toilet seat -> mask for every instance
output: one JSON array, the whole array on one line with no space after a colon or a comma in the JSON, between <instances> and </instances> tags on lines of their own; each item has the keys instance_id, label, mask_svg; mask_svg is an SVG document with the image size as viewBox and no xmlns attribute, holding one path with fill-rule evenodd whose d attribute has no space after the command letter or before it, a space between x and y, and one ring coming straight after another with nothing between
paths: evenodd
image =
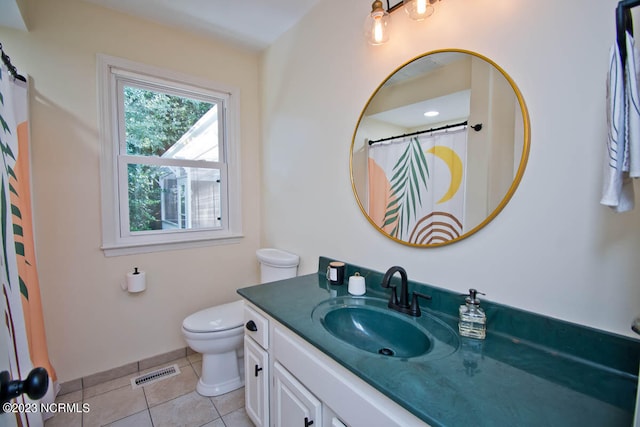
<instances>
[{"instance_id":1,"label":"toilet seat","mask_svg":"<svg viewBox=\"0 0 640 427\"><path fill-rule=\"evenodd\" d=\"M198 333L202 333L223 331L240 327L243 323L243 308L244 302L241 300L208 308L197 312L184 319L183 323L183 327L186 331Z\"/></svg>"}]
</instances>

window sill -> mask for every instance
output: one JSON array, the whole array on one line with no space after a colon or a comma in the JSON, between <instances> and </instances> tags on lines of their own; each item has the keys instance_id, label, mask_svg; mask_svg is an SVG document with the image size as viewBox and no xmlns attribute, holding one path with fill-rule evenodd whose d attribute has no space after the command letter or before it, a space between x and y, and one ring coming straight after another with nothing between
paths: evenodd
<instances>
[{"instance_id":1,"label":"window sill","mask_svg":"<svg viewBox=\"0 0 640 427\"><path fill-rule=\"evenodd\" d=\"M240 233L223 237L197 240L174 242L143 243L137 244L106 244L101 247L106 257L120 256L164 251L188 249L239 243L244 236Z\"/></svg>"}]
</instances>

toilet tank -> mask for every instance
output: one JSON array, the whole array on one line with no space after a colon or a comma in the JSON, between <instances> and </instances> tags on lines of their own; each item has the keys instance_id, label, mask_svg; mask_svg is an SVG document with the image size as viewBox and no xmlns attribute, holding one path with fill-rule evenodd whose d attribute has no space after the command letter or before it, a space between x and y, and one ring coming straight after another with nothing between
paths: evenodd
<instances>
[{"instance_id":1,"label":"toilet tank","mask_svg":"<svg viewBox=\"0 0 640 427\"><path fill-rule=\"evenodd\" d=\"M297 269L299 262L299 256L279 249L269 248L263 248L255 252L260 263L260 282L265 283L295 277L297 273Z\"/></svg>"}]
</instances>

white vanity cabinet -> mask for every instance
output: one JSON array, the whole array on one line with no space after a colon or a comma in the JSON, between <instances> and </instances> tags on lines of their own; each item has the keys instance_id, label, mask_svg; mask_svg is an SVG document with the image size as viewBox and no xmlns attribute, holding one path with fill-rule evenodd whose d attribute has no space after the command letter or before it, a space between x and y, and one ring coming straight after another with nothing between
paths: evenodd
<instances>
[{"instance_id":1,"label":"white vanity cabinet","mask_svg":"<svg viewBox=\"0 0 640 427\"><path fill-rule=\"evenodd\" d=\"M245 400L245 407L247 414L256 427L269 427L269 374L270 370L268 348L269 323L266 318L245 304L244 313L245 330L244 343Z\"/></svg>"},{"instance_id":2,"label":"white vanity cabinet","mask_svg":"<svg viewBox=\"0 0 640 427\"><path fill-rule=\"evenodd\" d=\"M428 426L426 424L290 330L247 301L245 307L245 323L252 319L256 325L256 332L245 328L245 404L247 413L256 426L287 427L368 427L372 426L399 427ZM268 325L266 337L260 330L265 324L258 325L256 318ZM256 377L255 365L263 366ZM264 340L260 345L256 345L259 340Z\"/></svg>"},{"instance_id":3,"label":"white vanity cabinet","mask_svg":"<svg viewBox=\"0 0 640 427\"><path fill-rule=\"evenodd\" d=\"M273 388L272 392L273 408L273 421L275 426L293 426L308 427L312 425L317 426L321 426L322 403L298 381L279 363L275 361L273 372Z\"/></svg>"}]
</instances>

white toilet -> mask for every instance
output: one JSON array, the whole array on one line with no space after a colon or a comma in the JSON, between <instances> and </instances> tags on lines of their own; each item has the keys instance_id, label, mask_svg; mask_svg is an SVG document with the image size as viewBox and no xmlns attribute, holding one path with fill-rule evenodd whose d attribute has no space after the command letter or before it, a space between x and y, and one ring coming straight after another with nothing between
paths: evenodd
<instances>
[{"instance_id":1,"label":"white toilet","mask_svg":"<svg viewBox=\"0 0 640 427\"><path fill-rule=\"evenodd\" d=\"M190 348L197 352L202 353L202 372L196 387L197 392L204 396L215 396L226 393L244 386L243 359L243 336L244 332L243 317L243 300L233 302L212 307L197 312L184 319L182 326L182 332L185 339ZM269 248L263 248L256 252L261 267L261 283L263 283L295 277L299 260L298 256L281 250Z\"/></svg>"}]
</instances>

